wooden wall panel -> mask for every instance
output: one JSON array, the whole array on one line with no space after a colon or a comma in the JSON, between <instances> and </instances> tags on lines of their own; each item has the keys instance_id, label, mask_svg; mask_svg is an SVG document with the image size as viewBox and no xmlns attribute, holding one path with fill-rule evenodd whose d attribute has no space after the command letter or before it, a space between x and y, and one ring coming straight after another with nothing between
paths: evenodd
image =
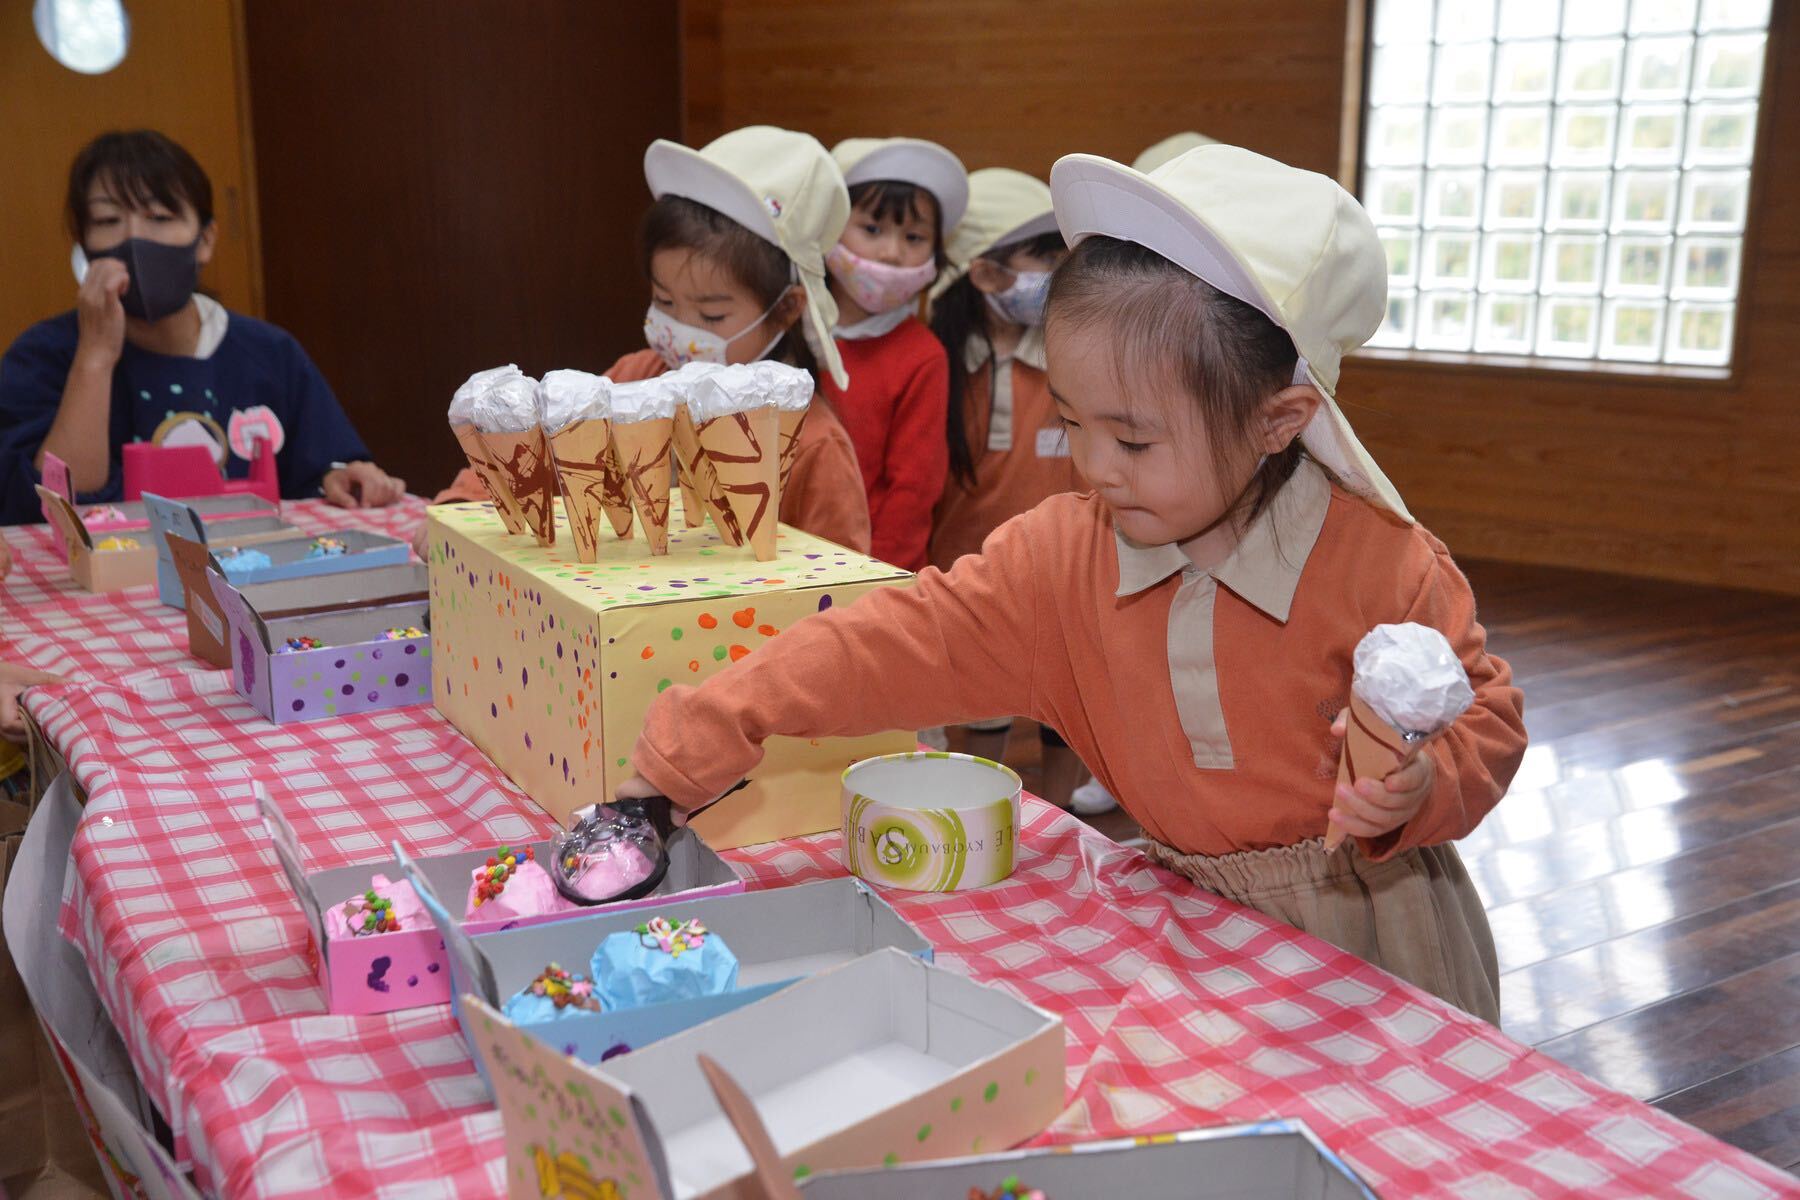
<instances>
[{"instance_id":1,"label":"wooden wall panel","mask_svg":"<svg viewBox=\"0 0 1800 1200\"><path fill-rule=\"evenodd\" d=\"M462 461L443 414L455 386L475 370L513 361L534 375L562 366L602 371L623 351L641 347L641 315L646 301L634 250L636 224L648 201L640 162L649 140L679 135L680 46L674 6L579 0L479 0L437 5L260 0L247 6L247 42L263 220L268 316L296 334L323 370L380 462L423 494L442 487Z\"/></svg>"},{"instance_id":2,"label":"wooden wall panel","mask_svg":"<svg viewBox=\"0 0 1800 1200\"><path fill-rule=\"evenodd\" d=\"M1787 149L1800 139L1800 40L1791 6L1776 4L1763 140L1740 319L1747 322L1737 376L1727 383L1352 360L1341 393L1361 432L1418 514L1459 553L1800 593L1800 387L1787 360L1800 335L1800 158ZM1107 4L1063 0L687 0L683 26L690 67L685 90L689 133L697 142L742 124L768 122L809 130L828 144L843 136L904 133L940 139L973 166L1010 165L1042 174L1064 152L1089 151L1127 159L1164 134L1190 127L1315 170L1338 173L1344 112L1348 0L1119 0Z\"/></svg>"},{"instance_id":3,"label":"wooden wall panel","mask_svg":"<svg viewBox=\"0 0 1800 1200\"><path fill-rule=\"evenodd\" d=\"M63 210L69 166L79 149L96 135L109 129L153 127L176 139L193 153L211 177L221 238L202 282L229 307L256 314L261 308L255 269L255 226L238 81L234 0L159 0L154 5L130 4L131 38L125 59L114 70L95 77L71 71L55 61L36 38L30 2L10 3L0 13L0 163L5 164L0 199L0 343L9 342L29 324L73 307L76 296Z\"/></svg>"}]
</instances>

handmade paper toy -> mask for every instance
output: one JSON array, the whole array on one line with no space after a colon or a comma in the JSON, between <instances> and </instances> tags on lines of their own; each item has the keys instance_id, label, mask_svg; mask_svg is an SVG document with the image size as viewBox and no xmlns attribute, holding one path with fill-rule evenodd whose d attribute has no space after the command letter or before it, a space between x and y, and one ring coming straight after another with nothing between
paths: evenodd
<instances>
[{"instance_id":1,"label":"handmade paper toy","mask_svg":"<svg viewBox=\"0 0 1800 1200\"><path fill-rule=\"evenodd\" d=\"M1339 783L1348 786L1363 778L1384 779L1411 760L1432 740L1443 733L1474 701L1466 672L1447 639L1437 629L1414 623L1378 625L1358 643L1354 656L1354 676L1338 775ZM1325 849L1334 850L1347 836L1335 825L1326 834Z\"/></svg>"},{"instance_id":2,"label":"handmade paper toy","mask_svg":"<svg viewBox=\"0 0 1800 1200\"><path fill-rule=\"evenodd\" d=\"M479 372L472 376L455 392L448 413L450 427L471 466L490 495L509 533L519 534L527 531L524 517L473 420L475 398L500 382L521 374L516 366L509 365Z\"/></svg>"}]
</instances>

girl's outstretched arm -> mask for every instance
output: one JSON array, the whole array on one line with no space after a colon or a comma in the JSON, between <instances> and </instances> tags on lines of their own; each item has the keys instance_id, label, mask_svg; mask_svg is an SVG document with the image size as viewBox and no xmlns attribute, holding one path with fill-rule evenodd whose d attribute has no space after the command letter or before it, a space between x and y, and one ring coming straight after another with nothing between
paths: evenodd
<instances>
[{"instance_id":1,"label":"girl's outstretched arm","mask_svg":"<svg viewBox=\"0 0 1800 1200\"><path fill-rule=\"evenodd\" d=\"M654 789L684 808L715 799L756 766L768 736L855 736L1034 711L1037 650L1061 635L1040 623L1053 618L1054 606L1042 602L1037 550L1042 522L1027 513L993 533L980 555L964 556L948 574L927 568L911 586L877 588L850 604L808 617L699 687L670 687L651 707L634 753L633 767Z\"/></svg>"}]
</instances>

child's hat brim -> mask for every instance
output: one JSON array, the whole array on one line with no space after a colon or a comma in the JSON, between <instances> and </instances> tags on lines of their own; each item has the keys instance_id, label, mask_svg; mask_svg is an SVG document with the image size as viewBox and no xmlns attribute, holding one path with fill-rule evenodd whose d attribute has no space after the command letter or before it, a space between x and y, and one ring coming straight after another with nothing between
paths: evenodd
<instances>
[{"instance_id":1,"label":"child's hat brim","mask_svg":"<svg viewBox=\"0 0 1800 1200\"><path fill-rule=\"evenodd\" d=\"M947 236L961 221L967 210L969 197L968 173L959 157L945 147L927 140L912 138L857 138L844 140L833 147L832 154L842 170L847 186L889 180L911 184L930 192L938 203L941 231Z\"/></svg>"},{"instance_id":2,"label":"child's hat brim","mask_svg":"<svg viewBox=\"0 0 1800 1200\"><path fill-rule=\"evenodd\" d=\"M653 197L660 199L665 195L678 195L716 210L785 252L770 214L751 187L742 179L694 149L666 139L656 139L646 150L644 161L645 178Z\"/></svg>"}]
</instances>

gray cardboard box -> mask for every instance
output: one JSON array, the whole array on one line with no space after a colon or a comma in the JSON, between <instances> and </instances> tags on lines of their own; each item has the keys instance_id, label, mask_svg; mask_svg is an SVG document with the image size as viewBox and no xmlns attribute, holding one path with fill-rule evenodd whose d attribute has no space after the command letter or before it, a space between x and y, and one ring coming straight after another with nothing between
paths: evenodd
<instances>
[{"instance_id":1,"label":"gray cardboard box","mask_svg":"<svg viewBox=\"0 0 1800 1200\"><path fill-rule=\"evenodd\" d=\"M1192 1131L1147 1139L1125 1139L986 1155L932 1163L904 1164L889 1168L822 1173L804 1181L804 1200L963 1200L974 1188L991 1195L1011 1175L1024 1187L1042 1190L1050 1200L1087 1200L1121 1194L1133 1200L1376 1200L1376 1195L1299 1120L1278 1120Z\"/></svg>"},{"instance_id":2,"label":"gray cardboard box","mask_svg":"<svg viewBox=\"0 0 1800 1200\"><path fill-rule=\"evenodd\" d=\"M473 936L439 923L451 963L453 1003L467 1035L469 1025L460 997L473 993L497 1010L553 962L584 975L595 949L611 933L631 930L653 915L677 922L696 918L729 946L739 963L738 989L728 993L598 1013L572 1014L529 1030L583 1061L599 1062L646 1045L749 1004L800 980L888 947L927 961L934 955L932 945L873 891L855 879L843 878L694 900L672 897L651 905L634 901L632 912L610 912ZM420 890L429 911L433 899Z\"/></svg>"}]
</instances>

